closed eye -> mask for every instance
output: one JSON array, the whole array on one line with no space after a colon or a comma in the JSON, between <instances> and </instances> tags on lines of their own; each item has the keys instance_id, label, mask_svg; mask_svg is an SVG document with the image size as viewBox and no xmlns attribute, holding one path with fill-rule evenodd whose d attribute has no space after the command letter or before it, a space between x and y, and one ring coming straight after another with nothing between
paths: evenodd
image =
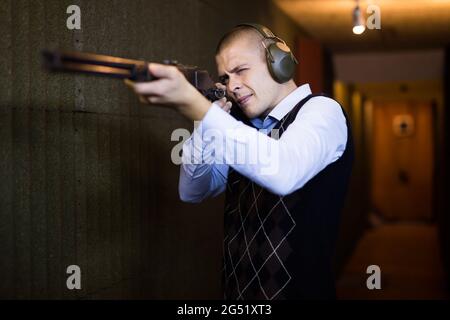
<instances>
[{"instance_id":1,"label":"closed eye","mask_svg":"<svg viewBox=\"0 0 450 320\"><path fill-rule=\"evenodd\" d=\"M233 74L239 75L243 72L249 69L250 68L244 67L236 67L229 73L235 73ZM228 75L224 75L219 77L219 82L224 85L227 85L229 81L229 77Z\"/></svg>"},{"instance_id":2,"label":"closed eye","mask_svg":"<svg viewBox=\"0 0 450 320\"><path fill-rule=\"evenodd\" d=\"M249 68L240 68L242 69L238 69L236 72L237 75L238 73L238 75L242 73L244 71L248 69Z\"/></svg>"}]
</instances>

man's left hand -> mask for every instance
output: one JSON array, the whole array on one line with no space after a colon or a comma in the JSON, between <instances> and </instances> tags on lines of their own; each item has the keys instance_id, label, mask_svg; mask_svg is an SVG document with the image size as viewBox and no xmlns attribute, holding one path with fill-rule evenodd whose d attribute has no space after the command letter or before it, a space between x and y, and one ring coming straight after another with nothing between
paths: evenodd
<instances>
[{"instance_id":1,"label":"man's left hand","mask_svg":"<svg viewBox=\"0 0 450 320\"><path fill-rule=\"evenodd\" d=\"M158 79L148 82L136 82L126 79L125 83L138 95L141 102L152 105L160 105L174 108L189 119L194 120L202 120L212 103L206 99L195 87L190 84L182 73L174 66L162 65L164 64L149 63L149 73Z\"/></svg>"}]
</instances>

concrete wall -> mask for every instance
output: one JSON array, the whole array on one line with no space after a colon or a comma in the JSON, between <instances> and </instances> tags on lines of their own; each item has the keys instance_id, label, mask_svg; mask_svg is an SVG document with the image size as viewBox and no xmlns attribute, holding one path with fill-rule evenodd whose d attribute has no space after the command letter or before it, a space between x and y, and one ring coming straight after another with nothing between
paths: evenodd
<instances>
[{"instance_id":1,"label":"concrete wall","mask_svg":"<svg viewBox=\"0 0 450 320\"><path fill-rule=\"evenodd\" d=\"M214 72L213 54L217 39L231 26L244 21L256 21L283 31L280 35L292 40L296 31L291 22L278 12L269 1L143 0L124 1L120 0L0 0L0 149L0 298L147 298L151 299L206 298L220 298L220 284L223 198L214 199L200 205L183 204L178 198L177 186L179 168L170 161L171 148L178 142L169 140L174 128L191 128L191 124L173 111L157 107L142 106L123 84L118 80L67 75L49 75L42 71L40 65L40 50L44 48L74 49L132 58L159 61L165 58L172 58L188 64L196 64ZM80 265L82 274L82 289L71 291L66 288L66 268L70 265ZM81 9L81 30L66 29L67 7L76 3Z\"/></svg>"}]
</instances>

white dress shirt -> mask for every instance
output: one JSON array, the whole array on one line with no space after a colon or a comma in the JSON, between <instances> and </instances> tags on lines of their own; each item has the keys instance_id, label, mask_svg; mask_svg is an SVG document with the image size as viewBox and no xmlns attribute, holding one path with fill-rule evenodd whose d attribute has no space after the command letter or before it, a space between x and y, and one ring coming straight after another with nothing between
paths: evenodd
<instances>
[{"instance_id":1,"label":"white dress shirt","mask_svg":"<svg viewBox=\"0 0 450 320\"><path fill-rule=\"evenodd\" d=\"M347 141L347 124L340 105L332 99L321 96L311 98L300 110L294 120L279 139L269 137L266 131L271 129L299 102L311 93L310 86L306 84L299 87L283 99L269 114L265 119L252 119L252 123L260 125L267 130L262 132L237 120L214 103L212 105L189 139L183 145L182 163L180 168L179 192L181 200L188 202L200 202L207 197L217 195L225 191L229 166L256 183L274 193L283 196L296 191L327 166L338 159L344 152Z\"/></svg>"}]
</instances>

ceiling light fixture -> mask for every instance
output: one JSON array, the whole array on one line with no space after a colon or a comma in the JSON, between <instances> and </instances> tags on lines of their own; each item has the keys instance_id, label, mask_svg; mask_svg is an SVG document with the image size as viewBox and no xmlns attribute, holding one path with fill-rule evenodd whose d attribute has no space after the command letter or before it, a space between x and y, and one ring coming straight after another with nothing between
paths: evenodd
<instances>
[{"instance_id":1,"label":"ceiling light fixture","mask_svg":"<svg viewBox=\"0 0 450 320\"><path fill-rule=\"evenodd\" d=\"M356 6L353 11L353 33L358 35L363 33L365 30L365 23L364 18L360 9L359 5L359 1L357 0L356 2Z\"/></svg>"}]
</instances>

